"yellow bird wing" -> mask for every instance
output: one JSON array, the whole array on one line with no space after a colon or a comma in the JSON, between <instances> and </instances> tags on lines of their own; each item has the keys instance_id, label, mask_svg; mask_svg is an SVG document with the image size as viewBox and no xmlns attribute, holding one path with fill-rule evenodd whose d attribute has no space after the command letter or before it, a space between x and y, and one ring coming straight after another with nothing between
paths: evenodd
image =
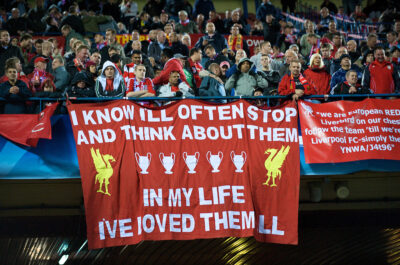
<instances>
[{"instance_id":1,"label":"yellow bird wing","mask_svg":"<svg viewBox=\"0 0 400 265\"><path fill-rule=\"evenodd\" d=\"M102 168L106 168L106 166L98 149L95 151L92 147L91 149L91 153L93 160L95 166L97 171Z\"/></svg>"},{"instance_id":2,"label":"yellow bird wing","mask_svg":"<svg viewBox=\"0 0 400 265\"><path fill-rule=\"evenodd\" d=\"M281 167L285 159L290 149L290 146L283 147L282 145L282 147L276 156L275 155L274 161L274 165L276 169L282 168Z\"/></svg>"}]
</instances>

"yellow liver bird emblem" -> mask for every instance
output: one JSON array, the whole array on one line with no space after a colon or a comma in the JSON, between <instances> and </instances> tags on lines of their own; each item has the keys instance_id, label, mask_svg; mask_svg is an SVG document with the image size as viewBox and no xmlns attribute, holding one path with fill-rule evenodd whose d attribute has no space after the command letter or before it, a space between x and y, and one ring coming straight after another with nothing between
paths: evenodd
<instances>
[{"instance_id":1,"label":"yellow liver bird emblem","mask_svg":"<svg viewBox=\"0 0 400 265\"><path fill-rule=\"evenodd\" d=\"M281 178L281 172L280 167L281 169L282 165L285 160L290 148L289 146L285 146L287 147L282 146L280 150L271 148L267 149L264 154L269 154L269 157L266 159L264 164L267 171L267 178L266 182L262 184L265 185L273 187L277 186L275 182L276 178L277 177ZM272 184L270 185L269 183L271 179L272 177Z\"/></svg>"},{"instance_id":2,"label":"yellow liver bird emblem","mask_svg":"<svg viewBox=\"0 0 400 265\"><path fill-rule=\"evenodd\" d=\"M111 195L108 190L108 185L110 184L109 180L113 174L113 169L110 162L115 162L115 160L112 155L107 154L103 155L99 153L101 152L97 148L96 151L92 148L91 149L91 153L93 160L97 173L96 177L95 178L95 184L99 181L99 188L97 192L105 194L111 196ZM104 185L104 192L103 189L103 183Z\"/></svg>"}]
</instances>

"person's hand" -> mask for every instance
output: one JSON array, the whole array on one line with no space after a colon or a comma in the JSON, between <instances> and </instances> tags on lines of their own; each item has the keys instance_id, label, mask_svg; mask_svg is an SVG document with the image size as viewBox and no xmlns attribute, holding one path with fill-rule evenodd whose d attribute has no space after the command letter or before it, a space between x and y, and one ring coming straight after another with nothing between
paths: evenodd
<instances>
[{"instance_id":1,"label":"person's hand","mask_svg":"<svg viewBox=\"0 0 400 265\"><path fill-rule=\"evenodd\" d=\"M297 97L302 97L304 94L304 90L300 89L295 89L295 95L299 96Z\"/></svg>"},{"instance_id":2,"label":"person's hand","mask_svg":"<svg viewBox=\"0 0 400 265\"><path fill-rule=\"evenodd\" d=\"M357 91L357 89L353 86L351 86L349 90L349 93L352 94L356 93Z\"/></svg>"},{"instance_id":3,"label":"person's hand","mask_svg":"<svg viewBox=\"0 0 400 265\"><path fill-rule=\"evenodd\" d=\"M12 86L9 91L11 94L15 94L19 93L19 87L15 86Z\"/></svg>"},{"instance_id":4,"label":"person's hand","mask_svg":"<svg viewBox=\"0 0 400 265\"><path fill-rule=\"evenodd\" d=\"M45 86L44 88L44 92L53 92L53 88L49 86Z\"/></svg>"},{"instance_id":5,"label":"person's hand","mask_svg":"<svg viewBox=\"0 0 400 265\"><path fill-rule=\"evenodd\" d=\"M296 101L299 99L299 96L295 94L293 94L292 97L293 100Z\"/></svg>"},{"instance_id":6,"label":"person's hand","mask_svg":"<svg viewBox=\"0 0 400 265\"><path fill-rule=\"evenodd\" d=\"M156 64L154 57L150 57L148 58L153 68Z\"/></svg>"}]
</instances>

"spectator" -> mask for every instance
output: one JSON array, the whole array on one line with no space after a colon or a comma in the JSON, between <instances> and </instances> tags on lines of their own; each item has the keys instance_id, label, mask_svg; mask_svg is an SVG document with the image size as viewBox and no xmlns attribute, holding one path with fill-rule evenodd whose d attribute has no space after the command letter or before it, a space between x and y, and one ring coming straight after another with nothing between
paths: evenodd
<instances>
[{"instance_id":1,"label":"spectator","mask_svg":"<svg viewBox=\"0 0 400 265\"><path fill-rule=\"evenodd\" d=\"M301 64L298 60L294 60L290 62L290 73L284 75L280 82L278 90L280 96L281 95L287 96L291 99L296 100L301 99L305 95L312 95L317 94L314 85L305 78L301 73Z\"/></svg>"},{"instance_id":2,"label":"spectator","mask_svg":"<svg viewBox=\"0 0 400 265\"><path fill-rule=\"evenodd\" d=\"M21 36L20 41L20 46L24 60L23 63L26 64L30 62L31 60L35 55L33 50L32 39L32 35L28 34L25 34Z\"/></svg>"},{"instance_id":3,"label":"spectator","mask_svg":"<svg viewBox=\"0 0 400 265\"><path fill-rule=\"evenodd\" d=\"M316 53L311 56L310 60L310 64L309 68L304 71L304 76L309 82L314 84L316 90L316 94L320 95L324 95L329 94L330 90L330 85L331 75L329 74L327 69L326 69L321 56L320 54Z\"/></svg>"},{"instance_id":4,"label":"spectator","mask_svg":"<svg viewBox=\"0 0 400 265\"><path fill-rule=\"evenodd\" d=\"M106 32L106 36L107 46L103 47L100 51L102 61L101 62L102 64L106 61L110 59L108 51L110 47L117 49L123 61L125 59L125 55L123 47L116 41L116 31L113 29L107 29Z\"/></svg>"},{"instance_id":5,"label":"spectator","mask_svg":"<svg viewBox=\"0 0 400 265\"><path fill-rule=\"evenodd\" d=\"M398 46L393 46L390 50L390 62L392 62L399 70L400 62L400 47Z\"/></svg>"},{"instance_id":6,"label":"spectator","mask_svg":"<svg viewBox=\"0 0 400 265\"><path fill-rule=\"evenodd\" d=\"M199 88L199 95L202 96L222 96L222 97L226 96L226 92L224 87L224 83L221 78L221 69L219 65L215 63L211 63L213 64L210 64L209 69L210 74L209 75L204 77ZM221 102L223 101L219 101L217 102Z\"/></svg>"},{"instance_id":7,"label":"spectator","mask_svg":"<svg viewBox=\"0 0 400 265\"><path fill-rule=\"evenodd\" d=\"M65 38L65 43L66 43L65 47L65 51L68 52L73 47L70 47L70 41L72 38L77 39L83 41L83 37L82 35L78 33L68 25L67 24L61 27L61 32L62 34Z\"/></svg>"},{"instance_id":8,"label":"spectator","mask_svg":"<svg viewBox=\"0 0 400 265\"><path fill-rule=\"evenodd\" d=\"M374 51L377 46L377 42L378 38L376 34L374 33L370 33L369 35L368 33L367 40L367 48L372 51Z\"/></svg>"},{"instance_id":9,"label":"spectator","mask_svg":"<svg viewBox=\"0 0 400 265\"><path fill-rule=\"evenodd\" d=\"M20 61L17 57L12 57L8 59L7 59L5 63L6 67L8 65L12 67L13 68L17 69L17 79L23 81L27 86L29 85L29 81L27 77L23 71L21 62ZM0 78L0 83L2 83L8 81L8 79L7 75L5 75Z\"/></svg>"},{"instance_id":10,"label":"spectator","mask_svg":"<svg viewBox=\"0 0 400 265\"><path fill-rule=\"evenodd\" d=\"M282 10L283 12L287 12L288 8L290 11L290 13L294 13L295 11L296 1L298 0L281 0Z\"/></svg>"},{"instance_id":11,"label":"spectator","mask_svg":"<svg viewBox=\"0 0 400 265\"><path fill-rule=\"evenodd\" d=\"M60 34L61 32L59 28L59 25L57 21L54 17L50 16L47 16L45 20L46 23L45 28L45 35L48 36L56 36Z\"/></svg>"},{"instance_id":12,"label":"spectator","mask_svg":"<svg viewBox=\"0 0 400 265\"><path fill-rule=\"evenodd\" d=\"M291 26L287 25L284 29L284 31L280 36L278 39L277 44L283 52L290 48L288 47L291 45L297 43L297 37L293 32L294 29L293 26Z\"/></svg>"},{"instance_id":13,"label":"spectator","mask_svg":"<svg viewBox=\"0 0 400 265\"><path fill-rule=\"evenodd\" d=\"M20 12L18 8L13 8L11 11L11 16L5 24L4 27L12 36L21 35L27 32L29 23L27 19L24 17L20 17Z\"/></svg>"},{"instance_id":14,"label":"spectator","mask_svg":"<svg viewBox=\"0 0 400 265\"><path fill-rule=\"evenodd\" d=\"M165 5L165 0L147 0L147 1L143 8L143 11L147 12L151 17L159 16L161 15Z\"/></svg>"},{"instance_id":15,"label":"spectator","mask_svg":"<svg viewBox=\"0 0 400 265\"><path fill-rule=\"evenodd\" d=\"M120 8L122 16L123 17L125 22L129 21L129 19L136 17L138 13L138 6L136 2L132 0L123 0L120 5Z\"/></svg>"},{"instance_id":16,"label":"spectator","mask_svg":"<svg viewBox=\"0 0 400 265\"><path fill-rule=\"evenodd\" d=\"M107 1L103 6L102 11L103 15L109 15L113 17L116 22L120 22L122 17L120 8L117 0L107 0Z\"/></svg>"},{"instance_id":17,"label":"spectator","mask_svg":"<svg viewBox=\"0 0 400 265\"><path fill-rule=\"evenodd\" d=\"M22 55L21 50L17 47L10 45L10 36L8 31L6 30L0 30L0 76L4 75L4 69L5 63L7 59L15 56L15 57L19 58L21 62L24 62L24 59Z\"/></svg>"},{"instance_id":18,"label":"spectator","mask_svg":"<svg viewBox=\"0 0 400 265\"><path fill-rule=\"evenodd\" d=\"M30 22L28 26L28 28L34 32L41 32L45 31L46 25L42 22L42 18L44 18L47 12L43 5L43 0L36 0L36 6L33 8L29 10L27 17Z\"/></svg>"},{"instance_id":19,"label":"spectator","mask_svg":"<svg viewBox=\"0 0 400 265\"><path fill-rule=\"evenodd\" d=\"M252 56L250 59L253 62L257 69L262 69L261 58L264 54L270 56L272 52L272 50L271 45L269 41L265 41L260 44L261 49L260 50L257 54Z\"/></svg>"},{"instance_id":20,"label":"spectator","mask_svg":"<svg viewBox=\"0 0 400 265\"><path fill-rule=\"evenodd\" d=\"M362 79L362 84L363 88L367 89L369 88L373 93L378 94L385 94L400 93L400 79L398 70L392 63L385 60L385 52L382 47L378 47L374 52L375 61L374 61L365 68Z\"/></svg>"},{"instance_id":21,"label":"spectator","mask_svg":"<svg viewBox=\"0 0 400 265\"><path fill-rule=\"evenodd\" d=\"M70 79L70 75L66 70L64 66L64 61L63 57L59 56L57 56L53 59L52 64L52 73L54 77L54 82L56 89L60 91L64 91L66 89L69 84Z\"/></svg>"},{"instance_id":22,"label":"spectator","mask_svg":"<svg viewBox=\"0 0 400 265\"><path fill-rule=\"evenodd\" d=\"M262 22L258 20L255 20L251 28L250 35L253 36L262 36L264 35L263 26Z\"/></svg>"},{"instance_id":23,"label":"spectator","mask_svg":"<svg viewBox=\"0 0 400 265\"><path fill-rule=\"evenodd\" d=\"M78 10L78 6L76 5L71 5L69 8L69 14L62 19L61 22L60 27L65 26L63 25L68 25L78 33L82 35L83 36L86 34L84 26L82 20L79 15Z\"/></svg>"},{"instance_id":24,"label":"spectator","mask_svg":"<svg viewBox=\"0 0 400 265\"><path fill-rule=\"evenodd\" d=\"M188 47L189 50L193 48L191 44L191 38L189 34L184 34L183 36L182 34L181 41L186 47Z\"/></svg>"},{"instance_id":25,"label":"spectator","mask_svg":"<svg viewBox=\"0 0 400 265\"><path fill-rule=\"evenodd\" d=\"M42 89L42 85L44 81L45 80L49 78L53 80L54 79L53 75L52 75L46 71L47 64L49 60L43 57L38 57L34 59L34 71L26 77L29 79L29 87L30 91L34 94Z\"/></svg>"},{"instance_id":26,"label":"spectator","mask_svg":"<svg viewBox=\"0 0 400 265\"><path fill-rule=\"evenodd\" d=\"M95 85L95 92L97 97L121 97L125 95L126 90L123 78L120 73L116 66L110 61L106 61L103 65L102 69L101 74L97 79Z\"/></svg>"},{"instance_id":27,"label":"spectator","mask_svg":"<svg viewBox=\"0 0 400 265\"><path fill-rule=\"evenodd\" d=\"M245 21L241 20L239 11L237 10L233 10L232 13L231 19L226 20L225 29L231 29L233 25L237 25L239 28L240 34L244 35L248 35L249 31L249 27L248 29L247 24Z\"/></svg>"},{"instance_id":28,"label":"spectator","mask_svg":"<svg viewBox=\"0 0 400 265\"><path fill-rule=\"evenodd\" d=\"M332 20L336 21L335 20L329 13L329 9L325 7L323 7L322 9L321 7L320 15L321 15L319 24L317 24L317 30L319 35L322 36L329 30L329 24Z\"/></svg>"},{"instance_id":29,"label":"spectator","mask_svg":"<svg viewBox=\"0 0 400 265\"><path fill-rule=\"evenodd\" d=\"M145 77L146 73L146 66L142 64L137 64L134 68L134 73L135 77L131 79L130 80L127 86L126 96L129 97L154 97L156 93L155 92L153 83L151 79Z\"/></svg>"},{"instance_id":30,"label":"spectator","mask_svg":"<svg viewBox=\"0 0 400 265\"><path fill-rule=\"evenodd\" d=\"M104 37L102 34L102 33L97 32L94 36L94 43L93 43L91 48L92 54L95 51L100 51L106 44Z\"/></svg>"},{"instance_id":31,"label":"spectator","mask_svg":"<svg viewBox=\"0 0 400 265\"><path fill-rule=\"evenodd\" d=\"M316 45L319 50L318 40L321 36L315 35L315 24L310 20L306 20L304 24L304 26L306 33L301 36L300 41L301 54L305 57L309 57L313 52L311 53L314 44L315 46ZM311 41L311 36L315 36L317 43L315 44L313 43L316 41Z\"/></svg>"},{"instance_id":32,"label":"spectator","mask_svg":"<svg viewBox=\"0 0 400 265\"><path fill-rule=\"evenodd\" d=\"M155 39L157 35L157 31L155 30L150 30L149 33L149 40L146 40L140 41L140 35L138 30L133 30L131 36L131 40L124 45L124 51L125 55L130 55L130 53L133 49L133 42L135 41L139 41L141 45L141 51L146 54L147 54L148 48L150 43L148 42L155 40ZM138 47L134 48L137 49L137 48Z\"/></svg>"},{"instance_id":33,"label":"spectator","mask_svg":"<svg viewBox=\"0 0 400 265\"><path fill-rule=\"evenodd\" d=\"M76 57L71 61L67 63L66 68L66 69L72 78L74 77L77 72L82 72L86 67L86 63L90 56L89 49L89 47L85 45L80 45L77 49Z\"/></svg>"},{"instance_id":34,"label":"spectator","mask_svg":"<svg viewBox=\"0 0 400 265\"><path fill-rule=\"evenodd\" d=\"M93 52L90 56L90 61L94 62L97 68L101 67L100 66L101 60L101 55L100 53L95 51L96 52Z\"/></svg>"},{"instance_id":35,"label":"spectator","mask_svg":"<svg viewBox=\"0 0 400 265\"><path fill-rule=\"evenodd\" d=\"M132 62L124 66L124 71L123 75L126 86L128 87L130 80L134 78L135 76L135 72L134 70L136 65L142 64L145 65L146 69L145 73L147 78L148 77L152 78L154 77L154 73L152 68L149 62L145 62L143 59L143 55L140 50L133 50L131 54L131 58Z\"/></svg>"},{"instance_id":36,"label":"spectator","mask_svg":"<svg viewBox=\"0 0 400 265\"><path fill-rule=\"evenodd\" d=\"M236 52L235 57L235 64L234 64L230 67L226 73L226 77L228 78L238 71L238 65L242 58L247 58L247 54L246 53L243 49L240 49ZM253 67L252 71L255 72L255 70ZM255 66L253 62L252 66Z\"/></svg>"},{"instance_id":37,"label":"spectator","mask_svg":"<svg viewBox=\"0 0 400 265\"><path fill-rule=\"evenodd\" d=\"M363 73L365 69L370 63L371 63L375 60L374 57L374 51L371 51L367 49L363 55L354 63L358 66L359 66L362 71Z\"/></svg>"},{"instance_id":38,"label":"spectator","mask_svg":"<svg viewBox=\"0 0 400 265\"><path fill-rule=\"evenodd\" d=\"M265 20L263 23L264 39L265 41L269 41L270 43L275 44L278 38L279 33L281 28L279 23L277 22L276 18L271 15L267 15Z\"/></svg>"},{"instance_id":39,"label":"spectator","mask_svg":"<svg viewBox=\"0 0 400 265\"><path fill-rule=\"evenodd\" d=\"M75 75L71 82L71 86L68 87L67 92L68 96L71 97L96 97L96 93L93 86L91 81L89 80L87 75L85 73L81 72Z\"/></svg>"},{"instance_id":40,"label":"spectator","mask_svg":"<svg viewBox=\"0 0 400 265\"><path fill-rule=\"evenodd\" d=\"M253 64L248 58L242 58L239 62L238 67L238 71L230 77L226 83L225 87L228 92L229 90L231 95L240 96L252 96L256 88L260 88L264 89L268 87L268 82L262 76L255 73L249 70L252 68Z\"/></svg>"},{"instance_id":41,"label":"spectator","mask_svg":"<svg viewBox=\"0 0 400 265\"><path fill-rule=\"evenodd\" d=\"M334 41L334 38L335 34L339 34L340 37L340 33L337 29L337 25L335 21L331 20L328 25L328 30L324 35L324 37L328 38L329 40ZM342 45L340 44L340 42L338 46Z\"/></svg>"},{"instance_id":42,"label":"spectator","mask_svg":"<svg viewBox=\"0 0 400 265\"><path fill-rule=\"evenodd\" d=\"M262 0L262 3L258 8L256 12L256 18L261 21L265 21L267 15L271 15L274 17L278 17L278 13L276 9L273 5L270 0Z\"/></svg>"},{"instance_id":43,"label":"spectator","mask_svg":"<svg viewBox=\"0 0 400 265\"><path fill-rule=\"evenodd\" d=\"M182 10L178 12L179 18L179 22L175 27L175 32L178 33L182 34L183 33L190 33L188 34L198 33L197 24L192 21L190 21L188 15L186 11Z\"/></svg>"},{"instance_id":44,"label":"spectator","mask_svg":"<svg viewBox=\"0 0 400 265\"><path fill-rule=\"evenodd\" d=\"M199 39L195 45L195 47L200 48L204 51L205 51L205 47L209 45L212 45L217 53L219 53L225 48L227 48L227 42L225 38L221 35L215 31L215 26L213 23L209 22L206 26L206 35L203 36L199 38Z\"/></svg>"},{"instance_id":45,"label":"spectator","mask_svg":"<svg viewBox=\"0 0 400 265\"><path fill-rule=\"evenodd\" d=\"M169 46L168 40L166 39L166 35L164 31L159 31L157 34L157 41L155 42L150 43L148 50L148 56L154 58L154 60L157 62L155 63L160 63L161 59L161 54L163 49Z\"/></svg>"},{"instance_id":46,"label":"spectator","mask_svg":"<svg viewBox=\"0 0 400 265\"><path fill-rule=\"evenodd\" d=\"M214 62L218 64L219 64L224 61L228 61L229 63L229 59L221 53L216 53L216 49L210 44L204 48L205 55L206 53L207 58L204 64L206 69L207 68L208 68L210 64Z\"/></svg>"},{"instance_id":47,"label":"spectator","mask_svg":"<svg viewBox=\"0 0 400 265\"><path fill-rule=\"evenodd\" d=\"M188 60L192 74L194 78L196 86L197 87L199 88L202 82L200 75L200 71L201 73L203 70L203 68L201 64L200 63L202 59L202 53L200 49L198 48L192 48L190 51L190 56Z\"/></svg>"},{"instance_id":48,"label":"spectator","mask_svg":"<svg viewBox=\"0 0 400 265\"><path fill-rule=\"evenodd\" d=\"M169 74L168 83L160 87L159 92L159 97L180 97L184 96L186 97L190 96L194 96L193 92L187 84L186 82L179 82L180 77L180 73L177 71L172 70Z\"/></svg>"},{"instance_id":49,"label":"spectator","mask_svg":"<svg viewBox=\"0 0 400 265\"><path fill-rule=\"evenodd\" d=\"M323 2L320 7L321 9L325 7L331 12L335 13L334 14L338 13L338 9L334 3L329 0L323 0Z\"/></svg>"},{"instance_id":50,"label":"spectator","mask_svg":"<svg viewBox=\"0 0 400 265\"><path fill-rule=\"evenodd\" d=\"M198 30L198 32L203 34L206 33L205 30L205 22L206 22L204 18L204 15L202 14L198 14L196 18L196 22ZM225 25L224 28L222 32L218 32L220 33L224 33L225 31Z\"/></svg>"},{"instance_id":51,"label":"spectator","mask_svg":"<svg viewBox=\"0 0 400 265\"><path fill-rule=\"evenodd\" d=\"M218 33L223 34L227 33L225 28L224 23L220 16L217 14L215 10L213 10L209 12L209 18L208 22L210 22L214 23L216 30ZM203 26L202 24L201 26Z\"/></svg>"},{"instance_id":52,"label":"spectator","mask_svg":"<svg viewBox=\"0 0 400 265\"><path fill-rule=\"evenodd\" d=\"M172 32L170 35L170 40L171 44L170 48L171 48L174 54L176 54L178 53L183 55L187 57L188 55L189 57L189 51L188 47L183 44L182 43L179 39L178 35L176 32Z\"/></svg>"},{"instance_id":53,"label":"spectator","mask_svg":"<svg viewBox=\"0 0 400 265\"><path fill-rule=\"evenodd\" d=\"M340 64L341 68L338 70L332 75L330 89L331 87L331 93L333 93L333 89L337 84L345 81L345 76L348 70L352 69L353 70L357 70L352 65L351 63L350 56L347 54L343 54L340 58ZM360 80L362 76L360 72L358 71L358 74Z\"/></svg>"},{"instance_id":54,"label":"spectator","mask_svg":"<svg viewBox=\"0 0 400 265\"><path fill-rule=\"evenodd\" d=\"M363 12L362 11L362 7L361 5L357 5L356 4L355 9L353 13L351 13L350 18L354 19L355 21L360 22L361 20L364 21L367 17L367 15ZM348 14L346 10L346 8L345 7L345 12Z\"/></svg>"},{"instance_id":55,"label":"spectator","mask_svg":"<svg viewBox=\"0 0 400 265\"><path fill-rule=\"evenodd\" d=\"M153 25L153 29L159 29L163 30L165 26L165 25L169 23L169 16L166 12L162 12L160 16L160 21L158 23L154 23Z\"/></svg>"},{"instance_id":56,"label":"spectator","mask_svg":"<svg viewBox=\"0 0 400 265\"><path fill-rule=\"evenodd\" d=\"M349 40L347 43L347 49L351 59L352 64L353 63L355 63L361 55L359 51L357 49L357 44L355 40Z\"/></svg>"},{"instance_id":57,"label":"spectator","mask_svg":"<svg viewBox=\"0 0 400 265\"><path fill-rule=\"evenodd\" d=\"M166 3L164 8L165 12L167 12L172 19L176 21L178 20L178 12L185 9L185 5L184 0L166 0Z\"/></svg>"},{"instance_id":58,"label":"spectator","mask_svg":"<svg viewBox=\"0 0 400 265\"><path fill-rule=\"evenodd\" d=\"M331 69L332 59L331 52L332 48L331 44L327 43L325 43L321 45L320 51L322 58L322 59L326 68L330 70Z\"/></svg>"},{"instance_id":59,"label":"spectator","mask_svg":"<svg viewBox=\"0 0 400 265\"><path fill-rule=\"evenodd\" d=\"M386 43L385 48L390 49L395 46L399 45L398 39L398 35L397 32L393 31L391 31L386 34L387 45Z\"/></svg>"},{"instance_id":60,"label":"spectator","mask_svg":"<svg viewBox=\"0 0 400 265\"><path fill-rule=\"evenodd\" d=\"M370 90L361 86L358 81L357 72L354 70L348 70L345 76L346 80L346 81L339 83L333 88L333 93L331 94L370 94L371 92Z\"/></svg>"},{"instance_id":61,"label":"spectator","mask_svg":"<svg viewBox=\"0 0 400 265\"><path fill-rule=\"evenodd\" d=\"M148 13L142 11L139 15L139 16L134 22L131 29L134 30L138 30L140 34L148 34L149 32L152 28L152 22Z\"/></svg>"},{"instance_id":62,"label":"spectator","mask_svg":"<svg viewBox=\"0 0 400 265\"><path fill-rule=\"evenodd\" d=\"M239 49L243 49L246 53L247 55L251 55L250 54L249 48L246 41L239 31L239 26L238 24L234 24L231 28L231 35L229 35L228 40L228 49L233 51L235 52L239 50Z\"/></svg>"},{"instance_id":63,"label":"spectator","mask_svg":"<svg viewBox=\"0 0 400 265\"><path fill-rule=\"evenodd\" d=\"M295 60L298 61L298 58L295 52L291 50L287 50L285 53L284 58L284 63L279 66L280 65L276 65L280 68L277 69L281 78L286 75L290 73L290 71L289 67L291 62Z\"/></svg>"},{"instance_id":64,"label":"spectator","mask_svg":"<svg viewBox=\"0 0 400 265\"><path fill-rule=\"evenodd\" d=\"M99 74L98 69L95 62L91 61L88 61L86 64L86 68L83 73L87 76L88 80L89 83L91 87L94 87L95 83L96 80Z\"/></svg>"},{"instance_id":65,"label":"spectator","mask_svg":"<svg viewBox=\"0 0 400 265\"><path fill-rule=\"evenodd\" d=\"M53 81L51 78L47 78L49 79L45 79L41 85L41 87L40 91L35 93L35 97L44 98L60 98L64 95L64 91L57 90ZM42 105L47 106L52 104L52 101L43 101L41 102L36 102L35 106L34 107L33 113L40 113L42 110Z\"/></svg>"},{"instance_id":66,"label":"spectator","mask_svg":"<svg viewBox=\"0 0 400 265\"><path fill-rule=\"evenodd\" d=\"M86 34L87 35L91 36L95 33L99 33L100 31L105 31L100 29L100 28L107 27L109 26L114 27L115 22L111 16L107 16L99 14L96 14L94 11L90 10L89 12L84 15L82 15L82 20Z\"/></svg>"},{"instance_id":67,"label":"spectator","mask_svg":"<svg viewBox=\"0 0 400 265\"><path fill-rule=\"evenodd\" d=\"M270 63L271 59L270 58L267 54L263 54L262 53L260 62L262 66L262 67L257 70L257 73L261 75L264 79L266 79L268 83L268 87L263 90L263 94L266 95L276 95L280 79L279 73L277 71L271 70Z\"/></svg>"},{"instance_id":68,"label":"spectator","mask_svg":"<svg viewBox=\"0 0 400 265\"><path fill-rule=\"evenodd\" d=\"M340 67L341 63L341 59L342 55L347 54L348 54L347 48L345 47L340 47L337 51L334 56L334 58L331 63L330 70L330 74L333 75Z\"/></svg>"},{"instance_id":69,"label":"spectator","mask_svg":"<svg viewBox=\"0 0 400 265\"><path fill-rule=\"evenodd\" d=\"M162 85L167 83L170 77L170 73L173 71L179 73L180 79L181 81L186 83L187 85L187 82L185 74L183 70L183 65L181 61L177 58L173 58L173 53L171 49L170 48L166 48L162 51L161 58L161 62L164 63L164 67L159 76L156 76L153 80L154 85Z\"/></svg>"},{"instance_id":70,"label":"spectator","mask_svg":"<svg viewBox=\"0 0 400 265\"><path fill-rule=\"evenodd\" d=\"M17 69L11 64L5 66L6 76L8 77L8 81L4 82L5 83L0 84L0 97L5 98L6 101L4 107L4 114L22 114L26 112L26 108L24 100L31 97L31 93L26 85L23 81L17 79Z\"/></svg>"},{"instance_id":71,"label":"spectator","mask_svg":"<svg viewBox=\"0 0 400 265\"><path fill-rule=\"evenodd\" d=\"M215 8L212 0L196 0L194 4L193 11L193 17L197 17L200 14L204 15L204 18L206 22L209 18L209 12L213 10L215 10Z\"/></svg>"}]
</instances>

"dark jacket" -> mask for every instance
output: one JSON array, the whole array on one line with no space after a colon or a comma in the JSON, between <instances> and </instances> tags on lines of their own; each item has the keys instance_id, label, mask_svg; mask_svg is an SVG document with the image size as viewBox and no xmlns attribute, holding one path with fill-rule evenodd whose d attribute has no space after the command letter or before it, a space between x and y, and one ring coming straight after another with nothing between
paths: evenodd
<instances>
[{"instance_id":1,"label":"dark jacket","mask_svg":"<svg viewBox=\"0 0 400 265\"><path fill-rule=\"evenodd\" d=\"M204 50L205 46L203 44L203 40L207 40L208 42L207 46L209 44L210 44L214 47L216 52L219 53L225 48L227 48L227 42L225 38L221 35L217 33L216 33L211 37L207 34L203 36L196 42L195 47Z\"/></svg>"},{"instance_id":2,"label":"dark jacket","mask_svg":"<svg viewBox=\"0 0 400 265\"><path fill-rule=\"evenodd\" d=\"M21 51L19 47L16 47L9 44L10 45L6 48L0 46L0 76L3 76L5 72L4 71L5 64L6 60L14 56L19 58L22 64L24 61L24 59Z\"/></svg>"},{"instance_id":3,"label":"dark jacket","mask_svg":"<svg viewBox=\"0 0 400 265\"><path fill-rule=\"evenodd\" d=\"M189 50L187 46L183 44L179 41L175 42L173 42L170 47L172 50L174 54L179 53L185 56L189 56Z\"/></svg>"},{"instance_id":4,"label":"dark jacket","mask_svg":"<svg viewBox=\"0 0 400 265\"><path fill-rule=\"evenodd\" d=\"M71 83L71 86L67 88L67 93L69 97L96 97L96 94L94 90L94 87L88 78L88 77L85 73L81 72L75 75ZM77 86L78 81L83 81L86 83L86 87L82 89Z\"/></svg>"},{"instance_id":5,"label":"dark jacket","mask_svg":"<svg viewBox=\"0 0 400 265\"><path fill-rule=\"evenodd\" d=\"M349 94L349 91L351 87L351 84L350 86L346 80L345 82L339 83L333 88L333 94ZM358 91L354 94L370 94L371 92L368 88L364 88L358 84L355 86L357 90Z\"/></svg>"},{"instance_id":6,"label":"dark jacket","mask_svg":"<svg viewBox=\"0 0 400 265\"><path fill-rule=\"evenodd\" d=\"M26 111L26 106L24 101L23 100L32 96L32 95L27 86L23 81L19 80L17 80L15 86L16 86L20 89L18 94L11 94L9 91L10 89L13 85L9 83L9 81L3 82L5 83L0 84L0 97L2 97L6 99L6 101L4 105L4 114L24 114Z\"/></svg>"}]
</instances>

